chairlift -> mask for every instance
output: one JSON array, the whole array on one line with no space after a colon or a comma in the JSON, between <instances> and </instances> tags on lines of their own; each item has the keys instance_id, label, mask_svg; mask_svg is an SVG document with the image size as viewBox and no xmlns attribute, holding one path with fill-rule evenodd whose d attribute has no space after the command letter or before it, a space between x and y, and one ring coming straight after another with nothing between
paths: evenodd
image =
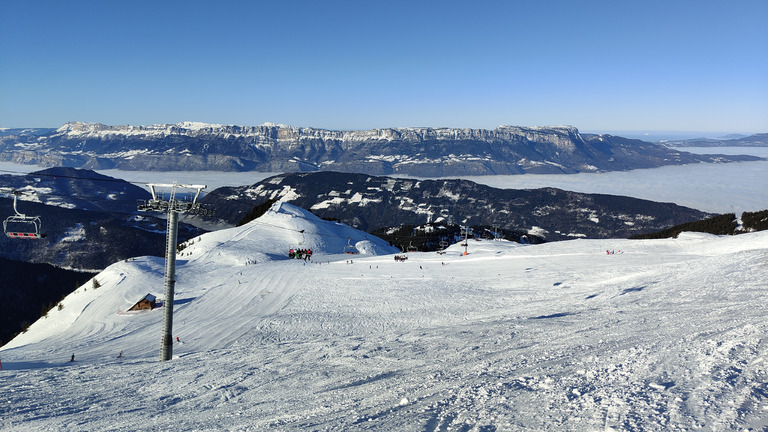
<instances>
[{"instance_id":1,"label":"chairlift","mask_svg":"<svg viewBox=\"0 0 768 432\"><path fill-rule=\"evenodd\" d=\"M344 253L347 254L359 254L359 252L356 247L351 244L351 239L352 238L348 237L348 242L346 246L344 248Z\"/></svg>"},{"instance_id":2,"label":"chairlift","mask_svg":"<svg viewBox=\"0 0 768 432\"><path fill-rule=\"evenodd\" d=\"M13 205L15 214L10 216L3 221L3 227L5 235L11 238L18 238L39 239L45 237L45 235L40 233L41 221L39 216L28 216L19 212L17 208L17 197L22 193L18 191L13 191L14 198Z\"/></svg>"}]
</instances>

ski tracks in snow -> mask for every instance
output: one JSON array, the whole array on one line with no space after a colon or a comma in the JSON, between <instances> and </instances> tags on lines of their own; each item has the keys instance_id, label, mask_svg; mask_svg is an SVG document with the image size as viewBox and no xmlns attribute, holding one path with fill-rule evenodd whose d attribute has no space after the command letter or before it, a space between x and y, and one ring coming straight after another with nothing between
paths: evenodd
<instances>
[{"instance_id":1,"label":"ski tracks in snow","mask_svg":"<svg viewBox=\"0 0 768 432\"><path fill-rule=\"evenodd\" d=\"M354 430L423 432L444 431L572 430L661 431L766 429L768 412L765 282L768 278L765 251L696 254L701 244L765 245L760 233L752 243L745 237L698 241L614 242L627 253L607 256L593 241L576 241L527 247L487 245L498 250L484 256L479 242L472 256L416 254L405 263L394 263L391 256L328 260L321 264L284 260L258 264L180 266L175 327L185 344L174 345L174 361L157 363L160 315L154 312L135 316L110 318L136 323L120 335L132 349L121 362L112 357L113 345L92 348L94 355L81 363L31 364L2 372L1 427L10 430L106 430L137 425L148 430ZM15 362L55 345L46 343L3 351L3 360ZM89 307L83 314L93 316L98 308ZM93 356L108 352L108 360Z\"/></svg>"}]
</instances>

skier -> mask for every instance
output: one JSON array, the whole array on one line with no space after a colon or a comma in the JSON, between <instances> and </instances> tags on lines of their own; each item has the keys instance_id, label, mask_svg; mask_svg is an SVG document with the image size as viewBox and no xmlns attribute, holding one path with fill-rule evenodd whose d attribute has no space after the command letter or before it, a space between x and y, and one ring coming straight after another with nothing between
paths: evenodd
<instances>
[{"instance_id":1,"label":"skier","mask_svg":"<svg viewBox=\"0 0 768 432\"><path fill-rule=\"evenodd\" d=\"M75 357L74 352L71 357L70 362L74 362L75 361Z\"/></svg>"}]
</instances>

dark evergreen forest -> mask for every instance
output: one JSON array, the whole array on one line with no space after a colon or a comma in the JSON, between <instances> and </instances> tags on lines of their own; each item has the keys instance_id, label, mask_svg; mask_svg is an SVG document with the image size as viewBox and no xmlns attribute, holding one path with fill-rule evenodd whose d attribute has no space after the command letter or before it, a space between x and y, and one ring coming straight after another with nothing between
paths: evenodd
<instances>
[{"instance_id":1,"label":"dark evergreen forest","mask_svg":"<svg viewBox=\"0 0 768 432\"><path fill-rule=\"evenodd\" d=\"M28 326L53 308L58 306L63 298L93 277L95 273L75 271L63 269L47 264L36 264L10 260L0 257L0 272L3 276L0 280L0 346L8 342L18 333L24 331Z\"/></svg>"}]
</instances>

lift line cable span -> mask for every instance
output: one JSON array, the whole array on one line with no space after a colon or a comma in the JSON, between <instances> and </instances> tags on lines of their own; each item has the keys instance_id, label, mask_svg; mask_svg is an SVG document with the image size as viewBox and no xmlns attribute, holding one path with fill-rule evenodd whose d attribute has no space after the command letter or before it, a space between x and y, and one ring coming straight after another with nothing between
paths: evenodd
<instances>
[{"instance_id":1,"label":"lift line cable span","mask_svg":"<svg viewBox=\"0 0 768 432\"><path fill-rule=\"evenodd\" d=\"M64 178L76 180L99 181L117 183L128 183L143 187L148 186L152 183L133 181L111 178L94 178L78 176L49 174L36 172L31 173L8 170L0 170L1 172L31 176L41 176L59 178ZM81 199L86 199L113 203L121 200L109 199L96 196L89 196L77 196ZM272 224L256 221L255 223L295 232L299 232L299 230L279 226ZM37 195L46 196L53 196L63 198L71 198L67 195L58 194L47 192L36 192ZM403 238L403 242L407 239L429 239L433 236L415 236L411 235L397 238ZM252 202L246 201L239 199L229 199L232 201L251 206L256 205ZM345 237L331 234L317 233L315 234L327 237L347 238ZM336 222L321 219L322 222L328 224L335 224ZM171 184L166 184L154 183L155 186L165 185L168 186Z\"/></svg>"},{"instance_id":2,"label":"lift line cable span","mask_svg":"<svg viewBox=\"0 0 768 432\"><path fill-rule=\"evenodd\" d=\"M93 178L77 176L65 176L49 174L30 173L26 173L4 170L0 170L0 172L18 173L30 176L45 176L57 178L65 178L73 180L94 181L100 181L118 183L129 183L141 186L145 186L154 185L155 187L166 186L171 186L171 184L149 183L143 182L127 181L119 179L105 178ZM125 201L118 199L108 199L93 195L78 195L78 199L113 203L117 201ZM30 191L29 194L40 196L58 197L64 199L72 197L70 195L58 194L50 192L34 192ZM294 232L301 232L299 230L276 225L259 221L251 221L257 224ZM346 239L346 237L332 234L322 233L316 233L316 235L327 237L342 238ZM252 206L254 203L236 199L231 200L239 203ZM323 220L321 218L321 223L332 224L336 224L336 222ZM157 200L158 195L155 193L153 200ZM195 200L199 197L199 193L195 195ZM1 190L0 194L4 194ZM130 204L137 204L133 202Z\"/></svg>"},{"instance_id":3,"label":"lift line cable span","mask_svg":"<svg viewBox=\"0 0 768 432\"><path fill-rule=\"evenodd\" d=\"M256 220L249 222L251 223L283 230L300 233L301 230L285 227ZM123 200L107 199L95 196L78 196L79 199L86 199L92 201L98 201L112 203ZM29 192L29 194L33 194L39 196L45 196L65 198L70 198L70 196L61 194L57 194L49 192ZM319 232L314 235L331 238L341 238L345 239L348 237ZM323 220L321 218L320 222L327 224L336 224L336 222ZM251 203L240 200L233 200L244 204L253 205ZM82 178L82 179L92 181L100 181L101 179ZM57 205L55 204L37 203L44 205ZM1 191L0 190L0 195L7 194ZM415 237L408 236L411 238L420 238L419 236ZM69 177L73 179L79 179L76 177ZM367 235L365 239L370 239ZM136 204L134 201L130 204Z\"/></svg>"}]
</instances>

